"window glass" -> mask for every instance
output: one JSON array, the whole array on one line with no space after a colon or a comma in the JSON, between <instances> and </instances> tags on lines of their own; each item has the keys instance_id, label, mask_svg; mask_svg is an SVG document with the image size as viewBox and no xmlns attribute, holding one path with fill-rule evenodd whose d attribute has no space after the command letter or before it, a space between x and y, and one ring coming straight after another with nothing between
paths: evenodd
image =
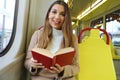
<instances>
[{"instance_id":1,"label":"window glass","mask_svg":"<svg viewBox=\"0 0 120 80\"><path fill-rule=\"evenodd\" d=\"M91 27L94 28L99 28L103 29L103 17L100 18L91 22Z\"/></svg>"},{"instance_id":2,"label":"window glass","mask_svg":"<svg viewBox=\"0 0 120 80\"><path fill-rule=\"evenodd\" d=\"M8 45L10 41L13 31L14 16L15 14L14 15L15 11L15 6L16 0L0 0L0 56L2 53L4 49L5 51L5 49Z\"/></svg>"},{"instance_id":3,"label":"window glass","mask_svg":"<svg viewBox=\"0 0 120 80\"><path fill-rule=\"evenodd\" d=\"M114 45L119 46L120 46L120 9L107 15L106 16L106 30L110 35L111 33L112 39L112 41Z\"/></svg>"},{"instance_id":4,"label":"window glass","mask_svg":"<svg viewBox=\"0 0 120 80\"><path fill-rule=\"evenodd\" d=\"M91 27L93 28L97 28L104 29L103 24L103 17L100 18L95 20L91 22ZM102 37L103 32L101 30L100 33L100 37Z\"/></svg>"}]
</instances>

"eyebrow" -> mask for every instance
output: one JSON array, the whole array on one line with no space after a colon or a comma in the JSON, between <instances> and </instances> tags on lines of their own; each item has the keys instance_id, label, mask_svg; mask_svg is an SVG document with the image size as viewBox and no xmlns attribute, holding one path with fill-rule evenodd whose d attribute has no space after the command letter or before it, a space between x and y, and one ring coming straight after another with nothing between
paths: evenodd
<instances>
[{"instance_id":1,"label":"eyebrow","mask_svg":"<svg viewBox=\"0 0 120 80\"><path fill-rule=\"evenodd\" d=\"M51 9L51 11L56 10L54 11L58 11L58 10L54 8L55 9ZM61 13L65 13L65 11L61 11Z\"/></svg>"}]
</instances>

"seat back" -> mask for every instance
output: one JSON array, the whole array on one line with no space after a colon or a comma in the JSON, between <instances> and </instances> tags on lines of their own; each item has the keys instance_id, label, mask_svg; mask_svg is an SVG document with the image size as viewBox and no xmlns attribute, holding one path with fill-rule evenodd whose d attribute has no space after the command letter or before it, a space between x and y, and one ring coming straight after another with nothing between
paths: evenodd
<instances>
[{"instance_id":1,"label":"seat back","mask_svg":"<svg viewBox=\"0 0 120 80\"><path fill-rule=\"evenodd\" d=\"M109 43L109 39L108 35L106 31L102 29L98 29L86 28L87 29L83 29L80 34L78 38L79 45L79 49L80 55L79 53L80 61L80 71L77 77L77 80L116 80L116 76L115 72L112 58L111 51ZM80 39L82 32L87 31L85 30L90 30L90 36L89 36L81 42L80 42L79 38ZM106 35L107 39L106 42L102 39L100 37L100 31L103 31Z\"/></svg>"}]
</instances>

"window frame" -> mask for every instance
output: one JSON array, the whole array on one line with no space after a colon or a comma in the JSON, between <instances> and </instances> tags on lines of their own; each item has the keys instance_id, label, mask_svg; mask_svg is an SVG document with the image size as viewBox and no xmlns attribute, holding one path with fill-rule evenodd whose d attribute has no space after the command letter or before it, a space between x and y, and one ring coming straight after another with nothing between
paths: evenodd
<instances>
[{"instance_id":1,"label":"window frame","mask_svg":"<svg viewBox=\"0 0 120 80\"><path fill-rule=\"evenodd\" d=\"M6 53L7 55L7 53L11 47L14 41L15 36L16 32L17 21L18 11L19 4L19 0L16 0L15 3L14 17L13 22L13 27L11 36L9 42L6 46L0 53L0 57L4 56Z\"/></svg>"}]
</instances>

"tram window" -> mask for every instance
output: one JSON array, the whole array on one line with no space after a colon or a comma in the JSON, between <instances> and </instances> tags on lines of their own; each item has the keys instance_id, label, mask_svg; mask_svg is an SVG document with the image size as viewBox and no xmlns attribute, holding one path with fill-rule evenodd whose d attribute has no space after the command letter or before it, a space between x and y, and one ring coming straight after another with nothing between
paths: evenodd
<instances>
[{"instance_id":1,"label":"tram window","mask_svg":"<svg viewBox=\"0 0 120 80\"><path fill-rule=\"evenodd\" d=\"M91 22L91 27L93 28L97 28L104 29L103 24L103 17L100 18ZM103 34L102 30L101 32L100 30L100 34Z\"/></svg>"},{"instance_id":2,"label":"tram window","mask_svg":"<svg viewBox=\"0 0 120 80\"><path fill-rule=\"evenodd\" d=\"M16 22L15 24L16 19L15 21L16 17L15 18L16 14L16 11L17 13L16 9L18 5L18 3L17 5L18 0L0 0L0 56L2 56L7 52L10 47L12 42L10 41L14 41L12 39L14 38L13 34L15 34L15 26Z\"/></svg>"},{"instance_id":3,"label":"tram window","mask_svg":"<svg viewBox=\"0 0 120 80\"><path fill-rule=\"evenodd\" d=\"M103 29L103 17L100 18L91 22L91 27L94 28L99 28Z\"/></svg>"},{"instance_id":4,"label":"tram window","mask_svg":"<svg viewBox=\"0 0 120 80\"><path fill-rule=\"evenodd\" d=\"M120 9L107 15L106 16L106 31L112 35L112 41L115 46L120 46Z\"/></svg>"}]
</instances>

